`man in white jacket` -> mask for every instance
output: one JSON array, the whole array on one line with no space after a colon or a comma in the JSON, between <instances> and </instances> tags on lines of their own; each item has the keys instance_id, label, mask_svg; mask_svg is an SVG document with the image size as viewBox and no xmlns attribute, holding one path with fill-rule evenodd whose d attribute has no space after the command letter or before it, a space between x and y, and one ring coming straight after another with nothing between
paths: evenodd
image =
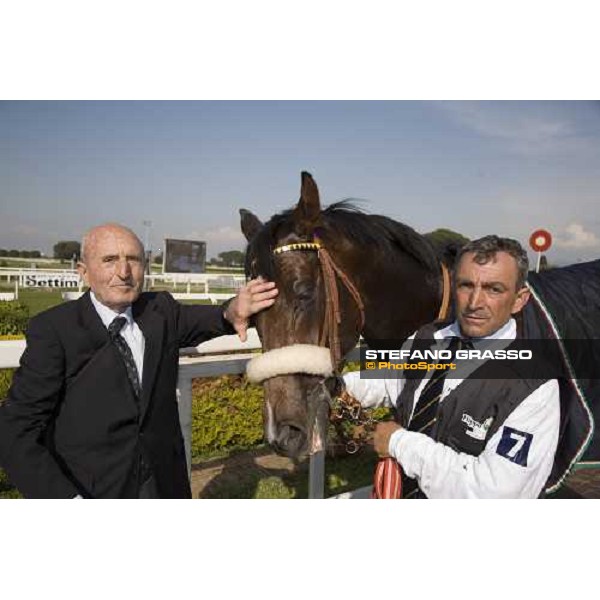
<instances>
[{"instance_id":1,"label":"man in white jacket","mask_svg":"<svg viewBox=\"0 0 600 600\"><path fill-rule=\"evenodd\" d=\"M485 380L467 376L460 378L433 371L419 378L366 379L354 372L343 377L347 391L365 406L394 405L401 421L380 423L375 432L375 448L381 456L391 456L398 461L405 473L403 497L452 498L538 498L550 474L558 441L560 414L558 383L556 379L520 377ZM419 330L411 339L440 348L448 348L452 339L465 340L475 349L491 342L507 347L516 337L517 329L514 317L529 300L529 291L525 284L528 268L527 254L516 240L487 236L466 245L458 256L454 279L456 320L449 324L430 324Z\"/></svg>"}]
</instances>

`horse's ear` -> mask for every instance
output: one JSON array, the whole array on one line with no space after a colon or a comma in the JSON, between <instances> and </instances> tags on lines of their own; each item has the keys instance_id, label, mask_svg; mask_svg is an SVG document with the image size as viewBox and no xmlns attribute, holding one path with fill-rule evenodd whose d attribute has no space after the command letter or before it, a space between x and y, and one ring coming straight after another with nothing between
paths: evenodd
<instances>
[{"instance_id":1,"label":"horse's ear","mask_svg":"<svg viewBox=\"0 0 600 600\"><path fill-rule=\"evenodd\" d=\"M245 209L241 209L239 210L241 221L241 229L244 235L249 242L260 229L263 227L263 223L251 212Z\"/></svg>"},{"instance_id":2,"label":"horse's ear","mask_svg":"<svg viewBox=\"0 0 600 600\"><path fill-rule=\"evenodd\" d=\"M318 188L310 173L306 172L302 172L301 177L301 195L298 203L294 210L294 219L298 233L305 234L311 233L318 221L321 212L321 208Z\"/></svg>"}]
</instances>

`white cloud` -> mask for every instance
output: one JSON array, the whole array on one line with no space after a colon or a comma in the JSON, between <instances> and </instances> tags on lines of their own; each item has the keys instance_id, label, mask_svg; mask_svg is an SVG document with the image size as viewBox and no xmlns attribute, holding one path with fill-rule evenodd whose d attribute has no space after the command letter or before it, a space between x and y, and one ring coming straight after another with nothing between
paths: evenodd
<instances>
[{"instance_id":1,"label":"white cloud","mask_svg":"<svg viewBox=\"0 0 600 600\"><path fill-rule=\"evenodd\" d=\"M586 230L582 224L573 222L566 227L563 233L557 235L556 243L558 247L575 249L592 248L600 247L600 238L593 232Z\"/></svg>"},{"instance_id":2,"label":"white cloud","mask_svg":"<svg viewBox=\"0 0 600 600\"><path fill-rule=\"evenodd\" d=\"M572 149L573 145L582 143L579 131L574 123L553 106L537 103L515 102L443 102L437 104L459 123L483 136L497 139L508 143L513 150L522 153L539 152Z\"/></svg>"},{"instance_id":3,"label":"white cloud","mask_svg":"<svg viewBox=\"0 0 600 600\"><path fill-rule=\"evenodd\" d=\"M32 226L27 224L19 224L12 227L12 232L21 236L29 237L33 237L38 235L43 232L37 227Z\"/></svg>"},{"instance_id":4,"label":"white cloud","mask_svg":"<svg viewBox=\"0 0 600 600\"><path fill-rule=\"evenodd\" d=\"M190 234L190 238L206 240L206 241L218 243L229 243L241 245L245 244L245 239L239 227L228 226L224 226L215 229L198 232L194 232Z\"/></svg>"}]
</instances>

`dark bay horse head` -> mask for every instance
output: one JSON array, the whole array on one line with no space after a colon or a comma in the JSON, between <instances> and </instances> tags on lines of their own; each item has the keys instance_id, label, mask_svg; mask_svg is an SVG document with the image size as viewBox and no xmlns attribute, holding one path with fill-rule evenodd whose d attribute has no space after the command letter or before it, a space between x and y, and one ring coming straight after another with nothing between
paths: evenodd
<instances>
[{"instance_id":1,"label":"dark bay horse head","mask_svg":"<svg viewBox=\"0 0 600 600\"><path fill-rule=\"evenodd\" d=\"M263 381L265 393L264 418L266 439L278 452L295 458L308 451L308 397L317 384L341 367L341 358L355 346L361 333L367 342L386 339L403 340L420 325L435 318L440 304L441 290L440 264L430 243L409 227L382 216L364 214L347 201L339 202L322 211L318 188L311 175L302 172L300 199L295 207L274 216L264 224L249 211L241 209L241 228L248 241L245 270L247 277L261 276L275 282L279 290L277 301L271 308L258 314L255 324L263 346L263 355L250 363L248 373L254 381Z\"/></svg>"}]
</instances>

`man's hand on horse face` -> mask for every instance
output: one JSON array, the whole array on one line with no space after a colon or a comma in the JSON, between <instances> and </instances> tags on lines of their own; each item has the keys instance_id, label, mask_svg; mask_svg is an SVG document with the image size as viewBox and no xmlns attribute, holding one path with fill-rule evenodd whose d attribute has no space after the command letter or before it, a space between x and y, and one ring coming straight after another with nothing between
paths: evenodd
<instances>
[{"instance_id":1,"label":"man's hand on horse face","mask_svg":"<svg viewBox=\"0 0 600 600\"><path fill-rule=\"evenodd\" d=\"M398 423L391 421L387 421L385 422L381 422L377 424L374 434L374 448L378 455L383 458L389 456L389 444L391 436L397 430L401 429L401 427Z\"/></svg>"},{"instance_id":2,"label":"man's hand on horse face","mask_svg":"<svg viewBox=\"0 0 600 600\"><path fill-rule=\"evenodd\" d=\"M238 293L228 306L225 312L225 317L232 325L238 334L241 341L246 341L249 322L249 318L260 311L273 305L277 296L278 292L274 282L264 280L261 276L250 281L240 289Z\"/></svg>"}]
</instances>

